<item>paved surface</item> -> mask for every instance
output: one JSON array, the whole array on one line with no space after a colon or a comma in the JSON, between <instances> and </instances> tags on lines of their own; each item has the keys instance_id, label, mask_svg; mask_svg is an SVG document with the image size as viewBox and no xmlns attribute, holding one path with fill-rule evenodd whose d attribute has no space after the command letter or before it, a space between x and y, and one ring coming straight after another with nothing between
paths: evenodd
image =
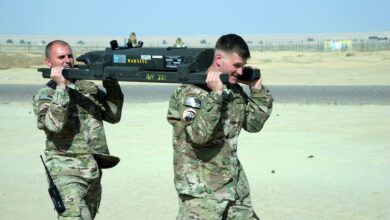
<instances>
[{"instance_id":1,"label":"paved surface","mask_svg":"<svg viewBox=\"0 0 390 220\"><path fill-rule=\"evenodd\" d=\"M365 105L369 104L378 105L390 105L390 86L269 86L276 103L318 104L345 105ZM174 89L179 86L176 84L165 84L157 85L126 85L122 86L126 102L135 102L139 103L146 102L153 102L168 101ZM0 103L5 104L11 102L31 102L33 93L40 88L40 86L34 85L0 85Z\"/></svg>"}]
</instances>

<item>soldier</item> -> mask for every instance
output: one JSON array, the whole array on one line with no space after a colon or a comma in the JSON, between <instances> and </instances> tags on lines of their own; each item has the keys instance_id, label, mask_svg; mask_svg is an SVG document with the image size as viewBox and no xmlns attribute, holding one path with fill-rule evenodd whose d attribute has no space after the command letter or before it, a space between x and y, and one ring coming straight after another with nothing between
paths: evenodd
<instances>
[{"instance_id":1,"label":"soldier","mask_svg":"<svg viewBox=\"0 0 390 220\"><path fill-rule=\"evenodd\" d=\"M135 32L132 32L129 37L128 42L128 44L132 45L132 47L134 47L138 45L136 34Z\"/></svg>"},{"instance_id":2,"label":"soldier","mask_svg":"<svg viewBox=\"0 0 390 220\"><path fill-rule=\"evenodd\" d=\"M173 47L178 48L182 48L186 47L184 43L181 38L177 38Z\"/></svg>"},{"instance_id":3,"label":"soldier","mask_svg":"<svg viewBox=\"0 0 390 220\"><path fill-rule=\"evenodd\" d=\"M46 164L60 193L66 209L58 218L63 219L94 219L99 207L102 189L101 185L102 169L114 167L119 161L118 157L110 156L104 133L103 120L113 124L120 121L123 102L123 94L117 81L102 81L107 93L101 90L92 82L81 80L69 80L64 78L62 74L63 68L74 68L74 59L72 50L68 43L60 40L55 40L48 44L45 51L45 63L51 68L50 81L33 95L33 108L36 116L38 128L44 131L47 139L45 152L46 158Z\"/></svg>"},{"instance_id":4,"label":"soldier","mask_svg":"<svg viewBox=\"0 0 390 220\"><path fill-rule=\"evenodd\" d=\"M241 128L249 132L259 132L271 113L273 99L268 89L262 85L262 79L250 81L241 81L237 78L242 74L243 68L250 56L249 48L246 43L239 35L229 34L219 38L216 44L214 58L212 63L207 72L206 85L184 84L174 92L169 103L167 118L169 123L173 126L174 170L174 180L179 199L179 213L177 219L205 219L209 220L218 219L258 219L252 207L249 187L246 176L237 156L237 141ZM224 86L219 77L223 73L229 74L229 83ZM246 94L238 83L242 83L248 85L250 89L250 97Z\"/></svg>"}]
</instances>

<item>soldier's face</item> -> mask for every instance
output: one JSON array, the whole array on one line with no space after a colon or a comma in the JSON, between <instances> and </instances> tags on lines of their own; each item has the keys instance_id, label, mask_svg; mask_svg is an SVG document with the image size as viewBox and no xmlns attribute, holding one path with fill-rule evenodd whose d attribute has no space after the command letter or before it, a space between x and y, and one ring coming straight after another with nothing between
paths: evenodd
<instances>
[{"instance_id":1,"label":"soldier's face","mask_svg":"<svg viewBox=\"0 0 390 220\"><path fill-rule=\"evenodd\" d=\"M44 60L49 67L59 67L61 66L67 68L73 68L74 66L74 62L73 53L71 48L65 45L57 44L56 44L52 46L50 56Z\"/></svg>"},{"instance_id":2,"label":"soldier's face","mask_svg":"<svg viewBox=\"0 0 390 220\"><path fill-rule=\"evenodd\" d=\"M229 74L229 82L230 84L234 84L238 82L238 81L237 77L241 75L242 75L244 66L246 63L246 59L241 58L237 53L225 53L223 56L221 64L221 71Z\"/></svg>"}]
</instances>

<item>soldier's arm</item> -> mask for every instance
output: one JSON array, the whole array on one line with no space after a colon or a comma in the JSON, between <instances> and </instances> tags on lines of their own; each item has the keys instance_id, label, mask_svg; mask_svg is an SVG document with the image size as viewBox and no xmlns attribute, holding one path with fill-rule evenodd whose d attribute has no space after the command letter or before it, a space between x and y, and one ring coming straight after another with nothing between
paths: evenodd
<instances>
[{"instance_id":1,"label":"soldier's arm","mask_svg":"<svg viewBox=\"0 0 390 220\"><path fill-rule=\"evenodd\" d=\"M269 90L264 86L262 86L261 89L257 89L253 88L250 89L250 96L247 103L246 110L246 115L243 127L246 131L251 132L258 132L262 129L265 122L269 117L272 111L272 107L273 99L271 94Z\"/></svg>"},{"instance_id":2,"label":"soldier's arm","mask_svg":"<svg viewBox=\"0 0 390 220\"><path fill-rule=\"evenodd\" d=\"M179 129L185 131L187 140L200 146L205 145L212 140L214 131L217 124L220 119L220 112L222 101L222 96L213 92L212 92L205 96L201 97L194 94L181 94L172 96L170 103L170 107L168 111L168 121Z\"/></svg>"},{"instance_id":3,"label":"soldier's arm","mask_svg":"<svg viewBox=\"0 0 390 220\"><path fill-rule=\"evenodd\" d=\"M103 113L103 120L104 120L110 123L115 123L119 122L121 118L122 108L123 108L124 96L120 87L119 83L115 80L104 80L103 82L103 86L106 90L106 94L104 94L104 96L102 100L102 104L104 108Z\"/></svg>"},{"instance_id":4,"label":"soldier's arm","mask_svg":"<svg viewBox=\"0 0 390 220\"><path fill-rule=\"evenodd\" d=\"M33 106L34 112L37 117L37 125L39 129L48 130L57 133L63 130L68 117L69 94L67 89L57 87L54 91L47 88L42 89L35 94L33 98Z\"/></svg>"}]
</instances>

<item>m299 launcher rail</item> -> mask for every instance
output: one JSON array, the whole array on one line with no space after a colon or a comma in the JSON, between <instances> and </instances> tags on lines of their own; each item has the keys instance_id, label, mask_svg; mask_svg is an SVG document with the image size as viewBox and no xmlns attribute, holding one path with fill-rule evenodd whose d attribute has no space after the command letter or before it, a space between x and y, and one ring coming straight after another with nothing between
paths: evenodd
<instances>
[{"instance_id":1,"label":"m299 launcher rail","mask_svg":"<svg viewBox=\"0 0 390 220\"><path fill-rule=\"evenodd\" d=\"M79 65L75 68L62 70L65 78L79 80L105 80L112 79L120 81L148 82L169 83L180 83L205 84L208 68L212 63L214 55L214 49L208 48L152 48L111 46L105 50L88 52L76 58L77 61L85 63L83 65ZM243 74L246 80L257 79L260 77L260 70L246 67ZM37 68L44 78L50 78L51 68ZM228 82L228 74L222 74L221 79L224 83Z\"/></svg>"}]
</instances>

